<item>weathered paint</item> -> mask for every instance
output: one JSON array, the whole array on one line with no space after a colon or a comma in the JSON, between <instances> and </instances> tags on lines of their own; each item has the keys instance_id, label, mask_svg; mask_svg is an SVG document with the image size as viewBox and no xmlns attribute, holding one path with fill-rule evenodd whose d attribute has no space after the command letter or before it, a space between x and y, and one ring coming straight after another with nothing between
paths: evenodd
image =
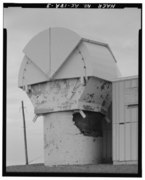
<instances>
[{"instance_id":1,"label":"weathered paint","mask_svg":"<svg viewBox=\"0 0 145 180\"><path fill-rule=\"evenodd\" d=\"M101 162L102 158L102 137L98 137L84 136L84 135L74 123L73 118L73 112L69 111L70 112L57 112L48 114L44 116L44 153L45 155L44 160L45 165L51 166L56 165L78 164L96 164Z\"/></svg>"},{"instance_id":2,"label":"weathered paint","mask_svg":"<svg viewBox=\"0 0 145 180\"><path fill-rule=\"evenodd\" d=\"M103 110L107 112L112 100L112 86L110 82L102 80L103 79L94 78L90 78L85 89L84 89L83 93L79 99L81 103L83 102L87 103L88 107L89 106L93 108L88 110L94 111L93 110L95 106L96 107L97 106L101 108L98 111L102 112L104 115Z\"/></svg>"},{"instance_id":3,"label":"weathered paint","mask_svg":"<svg viewBox=\"0 0 145 180\"><path fill-rule=\"evenodd\" d=\"M78 109L99 112L106 114L109 106L111 103L111 83L108 82L97 78L89 78L88 82L87 83L85 87L81 82L80 79L73 79L57 80L45 83L38 84L34 85L32 85L30 91L29 89L28 95L30 98L34 106L36 115L37 114L41 114L59 111L73 110Z\"/></svg>"},{"instance_id":4,"label":"weathered paint","mask_svg":"<svg viewBox=\"0 0 145 180\"><path fill-rule=\"evenodd\" d=\"M116 164L131 164L138 163L138 78L131 77L126 79L120 80L113 82L113 122L112 126L113 130L112 132L113 140L113 163Z\"/></svg>"},{"instance_id":5,"label":"weathered paint","mask_svg":"<svg viewBox=\"0 0 145 180\"><path fill-rule=\"evenodd\" d=\"M84 86L82 86L80 80L78 79L65 79L67 80L63 80L53 81L49 82L35 85L30 88L32 89L28 94L34 106L35 110L36 113L39 114L47 113L51 112L69 110L74 109L78 109L77 103L80 96L84 88Z\"/></svg>"}]
</instances>

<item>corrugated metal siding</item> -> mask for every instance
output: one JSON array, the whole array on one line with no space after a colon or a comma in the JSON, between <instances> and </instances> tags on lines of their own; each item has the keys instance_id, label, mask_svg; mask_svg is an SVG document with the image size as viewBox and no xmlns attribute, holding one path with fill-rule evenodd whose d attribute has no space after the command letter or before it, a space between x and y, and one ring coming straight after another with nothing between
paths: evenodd
<instances>
[{"instance_id":1,"label":"corrugated metal siding","mask_svg":"<svg viewBox=\"0 0 145 180\"><path fill-rule=\"evenodd\" d=\"M103 142L102 157L103 161L106 162L112 162L112 123L110 122L109 124L107 121L103 121L103 140L102 138ZM111 120L112 118L112 106L111 104L108 110L107 117Z\"/></svg>"},{"instance_id":2,"label":"corrugated metal siding","mask_svg":"<svg viewBox=\"0 0 145 180\"><path fill-rule=\"evenodd\" d=\"M102 157L104 162L111 162L112 160L112 125L111 123L103 122L103 147L102 152L103 150L102 154L103 152Z\"/></svg>"},{"instance_id":3,"label":"corrugated metal siding","mask_svg":"<svg viewBox=\"0 0 145 180\"><path fill-rule=\"evenodd\" d=\"M138 79L136 78L134 79L128 79L126 80L113 82L113 121L112 125L113 131L112 130L113 141L112 145L113 151L113 162L122 162L126 163L137 162L138 158Z\"/></svg>"}]
</instances>

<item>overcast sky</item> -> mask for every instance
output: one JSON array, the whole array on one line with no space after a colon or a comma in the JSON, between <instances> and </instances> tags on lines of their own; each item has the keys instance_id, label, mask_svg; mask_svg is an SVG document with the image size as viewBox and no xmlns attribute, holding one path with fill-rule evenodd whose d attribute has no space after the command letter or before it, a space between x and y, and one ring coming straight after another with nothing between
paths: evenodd
<instances>
[{"instance_id":1,"label":"overcast sky","mask_svg":"<svg viewBox=\"0 0 145 180\"><path fill-rule=\"evenodd\" d=\"M17 81L18 83L18 72L24 55L22 51L24 47L32 37L41 31L51 27L59 26L68 28L76 32L82 36L91 39L103 42L108 43L116 58L122 76L137 75L138 73L138 31L140 28L141 17L140 10L136 8L114 9L103 10L95 9L38 9L6 8L4 11L4 26L8 31L7 63L7 124L8 128L7 141L7 160L8 164L24 164L24 153L23 130L21 107L21 100L23 100L25 104L25 109L27 129L28 148L29 158L30 161L35 159L39 162L43 162L43 127L42 118L38 118L36 123L31 122L34 116L32 104L24 92L18 88Z\"/></svg>"}]
</instances>

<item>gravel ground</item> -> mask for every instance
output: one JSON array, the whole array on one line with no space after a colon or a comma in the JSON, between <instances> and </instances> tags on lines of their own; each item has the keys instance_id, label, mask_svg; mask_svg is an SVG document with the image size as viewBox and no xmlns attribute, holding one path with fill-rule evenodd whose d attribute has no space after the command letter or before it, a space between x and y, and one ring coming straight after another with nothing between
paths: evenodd
<instances>
[{"instance_id":1,"label":"gravel ground","mask_svg":"<svg viewBox=\"0 0 145 180\"><path fill-rule=\"evenodd\" d=\"M44 166L44 164L35 164L31 165L26 165L8 166L6 169L7 172L37 172L58 173L74 173L72 172L80 173L125 173L137 174L138 172L138 166L136 165L114 165L108 164L90 165L71 165L55 166L51 167L47 166Z\"/></svg>"}]
</instances>

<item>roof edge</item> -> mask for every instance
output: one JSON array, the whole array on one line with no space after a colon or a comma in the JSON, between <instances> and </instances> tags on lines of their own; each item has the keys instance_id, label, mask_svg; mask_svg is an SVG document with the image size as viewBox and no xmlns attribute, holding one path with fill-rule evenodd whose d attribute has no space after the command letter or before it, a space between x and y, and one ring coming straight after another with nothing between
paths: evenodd
<instances>
[{"instance_id":1,"label":"roof edge","mask_svg":"<svg viewBox=\"0 0 145 180\"><path fill-rule=\"evenodd\" d=\"M137 75L130 75L132 76L120 77L116 79L112 80L112 82L116 82L125 80L138 79L139 76Z\"/></svg>"},{"instance_id":2,"label":"roof edge","mask_svg":"<svg viewBox=\"0 0 145 180\"><path fill-rule=\"evenodd\" d=\"M117 63L117 61L110 47L107 43L103 43L98 41L92 40L86 38L82 38L82 42L83 41L95 44L103 46L107 48L111 54L115 62Z\"/></svg>"}]
</instances>

